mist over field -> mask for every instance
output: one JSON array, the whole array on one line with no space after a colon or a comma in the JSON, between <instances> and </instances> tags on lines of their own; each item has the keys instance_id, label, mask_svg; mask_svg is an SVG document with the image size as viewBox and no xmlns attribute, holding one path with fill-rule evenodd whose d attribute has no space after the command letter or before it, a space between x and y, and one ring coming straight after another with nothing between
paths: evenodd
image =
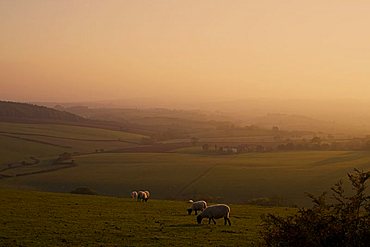
<instances>
[{"instance_id":1,"label":"mist over field","mask_svg":"<svg viewBox=\"0 0 370 247\"><path fill-rule=\"evenodd\" d=\"M354 99L287 99L265 98L253 98L241 100L229 100L225 101L217 100L209 101L205 99L198 102L190 101L184 102L167 99L143 98L130 98L126 99L119 99L96 101L64 102L35 102L33 103L53 107L60 105L66 109L74 107L88 107L94 109L151 109L166 109L174 111L187 111L195 116L200 113L208 115L210 119L221 119L230 121L237 125L255 125L267 128L274 126L278 126L283 129L288 130L300 130L329 132L335 134L344 134L354 136L364 136L370 134L370 114L368 110L370 106L370 101Z\"/></svg>"},{"instance_id":2,"label":"mist over field","mask_svg":"<svg viewBox=\"0 0 370 247\"><path fill-rule=\"evenodd\" d=\"M65 1L43 3L43 1L1 1L0 6L0 31L4 34L0 48L1 53L0 96L2 100L38 103L52 107L59 104L105 108L164 108L172 110L198 110L210 114L217 113L238 124L255 124L266 127L277 125L282 129L309 130L359 135L367 135L370 129L369 98L370 89L368 64L370 57L369 47L370 35L362 30L367 29L369 4L364 1L340 1L336 3L317 1L304 2L263 0L258 2L237 0L230 3L224 0L188 1L177 2L162 0L155 3L111 0L108 4L95 1L69 3Z\"/></svg>"}]
</instances>

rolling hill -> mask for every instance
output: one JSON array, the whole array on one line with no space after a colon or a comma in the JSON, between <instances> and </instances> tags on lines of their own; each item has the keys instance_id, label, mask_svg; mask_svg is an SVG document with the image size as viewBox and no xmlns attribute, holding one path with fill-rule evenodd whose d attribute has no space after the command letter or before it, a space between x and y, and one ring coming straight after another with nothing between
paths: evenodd
<instances>
[{"instance_id":1,"label":"rolling hill","mask_svg":"<svg viewBox=\"0 0 370 247\"><path fill-rule=\"evenodd\" d=\"M79 115L85 118L97 120L107 120L122 124L127 131L145 134L150 136L159 141L167 141L173 139L182 139L194 137L206 138L208 143L210 138L242 138L254 136L266 136L270 137L276 135L283 137L290 138L296 136L314 135L314 132L308 128L302 129L305 131L290 131L290 128L285 128L284 131L272 131L272 127L276 121L271 121L267 124L263 123L259 126L254 121L249 125L242 125L235 119L219 112L210 112L195 110L180 110L161 108L145 108L141 109L131 108L100 108L84 106L64 106L58 105L57 108ZM307 127L309 123L304 126Z\"/></svg>"},{"instance_id":2,"label":"rolling hill","mask_svg":"<svg viewBox=\"0 0 370 247\"><path fill-rule=\"evenodd\" d=\"M0 101L0 121L24 121L22 122L32 121L45 122L43 121L51 122L55 121L56 122L68 122L72 123L87 122L88 120L84 118L74 114L67 112L63 111L59 111L54 109L42 106L34 105L25 103L11 102Z\"/></svg>"},{"instance_id":3,"label":"rolling hill","mask_svg":"<svg viewBox=\"0 0 370 247\"><path fill-rule=\"evenodd\" d=\"M0 188L0 196L1 200L0 209L1 213L0 222L0 246L136 246L254 246L261 241L259 235L261 215L271 213L282 215L288 215L294 213L295 209L262 207L246 205L231 205L231 226L223 226L223 220L218 220L216 225L208 225L205 219L201 226L196 223L194 215L188 216L186 210L190 205L185 201L168 201L151 199L146 203L137 202L127 198L50 193L19 190L12 190Z\"/></svg>"},{"instance_id":4,"label":"rolling hill","mask_svg":"<svg viewBox=\"0 0 370 247\"><path fill-rule=\"evenodd\" d=\"M69 120L69 113L63 119L64 113L41 107L9 103L4 103L9 115L19 116L23 110L29 111L22 119L33 119L31 112L44 111L45 119L51 119L55 122L36 123L0 122L0 186L31 188L48 191L67 192L78 186L88 186L102 194L109 195L127 195L132 188L145 187L150 188L158 199L208 198L209 200L240 203L260 202L281 205L307 204L304 192L319 192L336 182L354 168L369 169L370 154L366 151L307 151L225 154L203 152L200 145L194 146L183 139L168 139L168 142L148 144L149 136L116 130L80 125L85 120L89 125L91 120L75 116L76 124L63 124L54 121ZM233 142L260 141L264 138L271 138L276 131L247 127L239 128L228 125L197 133L210 143L228 141ZM148 126L158 133L167 127L157 125L162 122L157 120L154 113L145 112L146 117L150 118ZM139 120L144 118L136 110L132 112ZM159 118L163 118L169 112L165 111ZM61 157L68 157L64 161Z\"/></svg>"},{"instance_id":5,"label":"rolling hill","mask_svg":"<svg viewBox=\"0 0 370 247\"><path fill-rule=\"evenodd\" d=\"M0 165L21 161L27 159L31 156L39 158L55 158L56 155L66 152L73 153L92 153L98 151L106 151L126 148L131 147L141 146L142 140L148 137L143 135L113 130L81 126L51 123L20 123L0 122Z\"/></svg>"},{"instance_id":6,"label":"rolling hill","mask_svg":"<svg viewBox=\"0 0 370 247\"><path fill-rule=\"evenodd\" d=\"M253 203L253 202L270 205L307 205L311 201L305 196L305 192L317 194L327 189L355 168L369 170L370 152L329 151L257 153L230 155L216 155L197 153L182 153L183 149L169 153L95 153L73 156L75 166L50 172L36 174L25 176L15 176L29 171L40 169L52 169L59 166L43 162L39 165L15 168L0 173L9 177L0 180L0 186L31 188L44 191L65 192L71 191L77 187L86 186L104 195L127 196L134 189L150 189L154 198L165 199L206 199L214 202Z\"/></svg>"},{"instance_id":7,"label":"rolling hill","mask_svg":"<svg viewBox=\"0 0 370 247\"><path fill-rule=\"evenodd\" d=\"M106 119L98 120L94 120L90 119L65 111L43 106L33 104L16 102L0 101L0 122L27 123L49 123L58 124L73 125L91 127L107 129L116 130L120 130L127 129L124 123L120 123L111 121L107 121Z\"/></svg>"}]
</instances>

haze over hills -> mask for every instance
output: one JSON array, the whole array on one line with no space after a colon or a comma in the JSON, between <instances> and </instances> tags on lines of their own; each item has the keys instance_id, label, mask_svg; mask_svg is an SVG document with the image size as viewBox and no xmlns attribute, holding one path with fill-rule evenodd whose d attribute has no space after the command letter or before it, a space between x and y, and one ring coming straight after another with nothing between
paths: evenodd
<instances>
[{"instance_id":1,"label":"haze over hills","mask_svg":"<svg viewBox=\"0 0 370 247\"><path fill-rule=\"evenodd\" d=\"M328 103L315 101L289 101L262 99L258 100L223 102L216 102L212 104L201 103L194 105L183 105L183 108L176 108L177 104L167 108L150 107L156 104L138 107L134 107L135 101L116 101L74 103L46 102L37 105L1 101L0 118L4 120L33 121L77 123L83 125L122 130L149 135L158 135L165 139L173 137L187 137L210 130L220 129L229 126L241 127L248 126L254 126L264 129L278 128L285 131L300 131L321 132L330 134L350 136L364 136L370 133L370 126L367 121L366 103L357 101L343 101L339 110L331 111L333 106Z\"/></svg>"},{"instance_id":2,"label":"haze over hills","mask_svg":"<svg viewBox=\"0 0 370 247\"><path fill-rule=\"evenodd\" d=\"M362 136L370 133L370 114L368 110L370 107L370 102L352 99L334 100L294 99L270 99L264 98L227 101L220 100L196 102L181 102L169 99L139 98L133 99L70 103L44 102L37 103L51 107L60 104L68 111L78 114L87 114L82 109L74 108L76 106L88 106L90 114L92 111L96 117L101 118L96 113L105 109L111 109L110 112L115 112L123 111L118 109L136 109L144 112L154 108L162 108L163 112L167 111L167 116L175 116L177 113L186 114L188 118L205 120L205 118L220 121L229 121L240 126L249 125L253 125L270 128L272 126L278 126L282 129L287 130L298 130L328 132L334 134L360 135Z\"/></svg>"},{"instance_id":3,"label":"haze over hills","mask_svg":"<svg viewBox=\"0 0 370 247\"><path fill-rule=\"evenodd\" d=\"M358 132L370 130L370 113L368 110L370 107L370 102L365 100L351 99L284 99L262 98L256 99L248 99L240 100L220 101L200 104L199 107L206 110L218 110L223 112L227 112L248 122L256 118L271 114L279 114L301 116L323 121L336 125L344 127L348 130Z\"/></svg>"},{"instance_id":4,"label":"haze over hills","mask_svg":"<svg viewBox=\"0 0 370 247\"><path fill-rule=\"evenodd\" d=\"M278 197L288 205L291 201L305 203L302 198L303 192L320 188L330 181L330 184L356 163L357 168L368 167L370 140L365 138L342 139L321 133L318 137L312 132L285 131L275 126L271 128L262 128L255 126L236 126L231 122L210 120L206 114L182 110L156 109L131 109L75 107L64 108L61 104L56 108L73 110L87 116L105 119L110 117L118 122L78 117L72 126L63 122L64 111L22 103L2 102L2 110L9 115L20 114L17 123L1 121L1 138L0 182L8 186L22 186L41 190L67 192L82 184L95 189L101 194L110 195L128 195L131 190L144 185L152 190L155 197L164 199L204 197L219 201L247 202L254 199L272 201ZM286 115L269 115L265 122L283 121ZM110 123L122 124L121 129L114 131L101 129L108 128ZM46 116L37 123L28 122L34 117L33 112ZM293 116L290 122L303 120L307 122L312 120L299 116ZM142 132L149 135L137 135L133 128ZM85 127L97 122L99 128ZM23 109L28 118L24 118L18 109ZM231 195L229 191L237 192L239 196ZM312 183L321 185L311 189ZM50 122L57 116L58 122ZM68 117L77 116L67 112ZM324 173L326 178L322 180Z\"/></svg>"},{"instance_id":5,"label":"haze over hills","mask_svg":"<svg viewBox=\"0 0 370 247\"><path fill-rule=\"evenodd\" d=\"M79 105L97 108L162 108L218 112L233 119L233 122L247 125L254 124L254 119L271 114L298 115L333 124L335 130L366 134L370 132L369 71L369 34L364 31L369 20L367 1L340 1L335 4L321 1L292 1L280 2L268 0L260 1L218 1L204 0L204 2L194 1L164 1L160 4L150 4L140 1L108 1L109 3L92 2L88 4L88 11L85 3L54 2L47 6L40 2L23 4L12 1L1 3L0 17L4 35L0 49L3 53L0 92L1 99L32 102L59 102L48 106L53 107L60 102L77 102L77 104L62 104L67 107ZM52 13L59 17L57 22Z\"/></svg>"},{"instance_id":6,"label":"haze over hills","mask_svg":"<svg viewBox=\"0 0 370 247\"><path fill-rule=\"evenodd\" d=\"M165 141L179 139L187 139L195 137L200 138L228 138L240 138L258 136L272 136L277 134L272 127L277 127L276 125L270 126L268 124L264 126L246 125L240 124L231 117L224 116L219 113L212 113L196 110L175 110L159 108L131 109L123 108L92 108L85 106L77 106L65 107L60 104L56 105L54 109L46 107L23 103L6 102L2 102L2 110L0 113L0 120L11 122L30 123L51 123L68 124L107 129L116 130L140 134L152 137L151 141ZM301 132L289 133L291 129L287 128L278 133L284 136L298 135L314 135L313 131L307 130ZM273 119L269 122L274 123Z\"/></svg>"}]
</instances>

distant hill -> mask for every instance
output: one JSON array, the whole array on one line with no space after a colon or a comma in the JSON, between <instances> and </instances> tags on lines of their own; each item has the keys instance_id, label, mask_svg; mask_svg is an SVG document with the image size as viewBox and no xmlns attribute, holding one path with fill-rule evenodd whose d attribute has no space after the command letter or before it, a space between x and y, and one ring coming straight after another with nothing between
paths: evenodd
<instances>
[{"instance_id":1,"label":"distant hill","mask_svg":"<svg viewBox=\"0 0 370 247\"><path fill-rule=\"evenodd\" d=\"M4 101L0 101L0 121L6 122L27 123L47 123L66 124L73 125L106 129L115 130L124 130L129 131L126 125L122 123L118 123L113 121L99 120L92 120L66 111L33 104L13 102Z\"/></svg>"},{"instance_id":2,"label":"distant hill","mask_svg":"<svg viewBox=\"0 0 370 247\"><path fill-rule=\"evenodd\" d=\"M253 124L262 128L270 128L276 126L283 130L311 131L319 132L332 133L346 132L350 127L343 124L339 124L333 121L325 121L304 116L300 115L288 114L267 114L267 115L255 118L252 121Z\"/></svg>"},{"instance_id":3,"label":"distant hill","mask_svg":"<svg viewBox=\"0 0 370 247\"><path fill-rule=\"evenodd\" d=\"M349 135L364 136L370 133L370 102L369 100L351 99L328 99L324 100L306 99L284 99L250 98L240 100L220 101L198 104L199 109L208 110L216 110L229 113L230 115L237 116L243 123L250 124L260 124L260 126L269 126L281 124L281 129L300 130L308 130L326 132Z\"/></svg>"},{"instance_id":4,"label":"distant hill","mask_svg":"<svg viewBox=\"0 0 370 247\"><path fill-rule=\"evenodd\" d=\"M80 106L64 107L61 105L57 105L55 109L61 109L88 119L92 119L98 121L104 120L119 123L126 127L124 130L151 136L161 140L165 139L180 138L189 138L194 135L198 135L201 136L201 133L219 128L219 126L228 126L233 124L226 117L218 116L215 114L211 115L200 111L180 110L176 110L160 108L145 108L141 109L129 108L92 108L85 106Z\"/></svg>"},{"instance_id":5,"label":"distant hill","mask_svg":"<svg viewBox=\"0 0 370 247\"><path fill-rule=\"evenodd\" d=\"M12 102L0 101L0 121L24 123L49 123L68 124L124 131L129 132L160 137L160 139L168 139L187 136L189 137L193 133L207 130L215 128L215 124L209 122L207 116L201 113L197 112L180 111L163 109L99 109L82 106L77 106L65 108L61 105L57 105L52 108L33 104Z\"/></svg>"},{"instance_id":6,"label":"distant hill","mask_svg":"<svg viewBox=\"0 0 370 247\"><path fill-rule=\"evenodd\" d=\"M278 134L272 130L272 126L281 126L272 124L261 124L261 126L253 125L242 125L228 117L216 112L207 112L196 110L179 110L160 108L144 108L140 109L128 108L91 108L87 106L79 106L65 107L61 105L56 105L57 109L61 109L84 117L89 119L102 120L107 120L123 124L126 128L132 132L139 133L150 136L157 140L183 139L195 136L200 138L227 137L267 136L272 136ZM284 133L280 130L279 135L284 136L288 136L294 133L288 133L290 128L284 128ZM295 133L294 136L301 135L307 135L308 128L303 128L306 133ZM302 130L298 128L292 130Z\"/></svg>"},{"instance_id":7,"label":"distant hill","mask_svg":"<svg viewBox=\"0 0 370 247\"><path fill-rule=\"evenodd\" d=\"M73 114L69 112L61 111L47 107L41 106L25 103L12 102L0 101L0 120L9 120L26 122L30 121L30 122L34 121L57 122L87 122L88 120L80 116Z\"/></svg>"},{"instance_id":8,"label":"distant hill","mask_svg":"<svg viewBox=\"0 0 370 247\"><path fill-rule=\"evenodd\" d=\"M75 105L59 103L57 104L44 104L58 112L69 113L75 116L79 116L82 121L77 121L78 125L90 126L123 131L140 134L152 137L153 140L162 141L174 139L188 139L192 137L204 138L223 137L272 136L278 134L271 128L275 126L284 131L279 133L280 136L301 135L307 135L307 133L296 133L298 131L310 132L323 130L322 125L327 130L332 130L329 123L300 116L293 116L281 114L272 114L265 117L250 119L248 123L242 123L235 119L219 112L211 112L196 110L186 110L159 108L108 108L92 107L88 105ZM294 134L288 131L295 131ZM48 108L44 107L44 109L52 109Z\"/></svg>"},{"instance_id":9,"label":"distant hill","mask_svg":"<svg viewBox=\"0 0 370 247\"><path fill-rule=\"evenodd\" d=\"M333 123L323 121L299 115L281 114L267 114L267 115L260 117L254 119L253 123L258 126L269 128L273 126L277 126L283 129L304 130L312 130L316 131L325 130L329 130L333 128Z\"/></svg>"}]
</instances>

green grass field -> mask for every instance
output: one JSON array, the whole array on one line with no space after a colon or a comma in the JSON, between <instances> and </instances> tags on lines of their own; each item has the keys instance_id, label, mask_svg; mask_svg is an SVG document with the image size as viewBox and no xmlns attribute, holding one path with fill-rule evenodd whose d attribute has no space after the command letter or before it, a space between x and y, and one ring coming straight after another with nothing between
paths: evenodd
<instances>
[{"instance_id":1,"label":"green grass field","mask_svg":"<svg viewBox=\"0 0 370 247\"><path fill-rule=\"evenodd\" d=\"M81 127L68 125L46 124L25 124L0 122L0 166L3 164L25 160L32 156L40 158L46 158L53 157L64 152L81 152L85 153L93 152L97 149L110 150L119 149L128 147L137 146L145 136L124 132L85 127Z\"/></svg>"},{"instance_id":2,"label":"green grass field","mask_svg":"<svg viewBox=\"0 0 370 247\"><path fill-rule=\"evenodd\" d=\"M56 146L39 143L30 141L22 140L15 138L0 135L0 166L5 163L9 163L27 159L31 156L44 157L56 156L61 153L70 151L70 149Z\"/></svg>"},{"instance_id":3,"label":"green grass field","mask_svg":"<svg viewBox=\"0 0 370 247\"><path fill-rule=\"evenodd\" d=\"M191 246L254 246L259 242L260 216L265 213L275 213L284 215L292 213L296 209L277 207L271 208L246 205L250 203L278 205L310 206L310 201L305 195L306 191L317 195L329 190L331 186L355 168L370 170L370 152L358 151L307 151L231 154L205 153L197 146L158 153L115 153L121 148L137 146L144 136L122 132L74 126L43 124L20 124L0 123L0 246ZM189 199L197 200L202 199L211 203L226 203L232 206L232 227L222 226L222 219L218 225L195 225L195 217L185 215ZM131 190L148 190L152 193L149 203L138 203L129 199ZM88 187L103 196L82 196L63 193L45 193L49 192L69 192L78 187ZM80 153L64 163L54 163L57 156L63 152ZM37 163L31 156L41 159ZM17 162L27 160L23 164Z\"/></svg>"},{"instance_id":4,"label":"green grass field","mask_svg":"<svg viewBox=\"0 0 370 247\"><path fill-rule=\"evenodd\" d=\"M233 203L266 202L275 205L308 205L310 202L304 192L318 194L326 190L354 168L370 169L370 152L340 151L307 151L234 154L230 155L202 152L200 147L183 148L166 153L95 153L96 149L108 151L137 145L131 141L139 142L143 136L122 132L83 127L47 124L20 124L0 123L0 182L0 186L17 187L56 192L69 192L77 187L86 186L104 195L127 196L131 190L149 189L155 199L206 199L210 201ZM73 157L75 166L62 167L54 164L53 160L63 152L90 153ZM9 163L30 159L30 155L38 158L42 161L38 164L8 168Z\"/></svg>"},{"instance_id":5,"label":"green grass field","mask_svg":"<svg viewBox=\"0 0 370 247\"><path fill-rule=\"evenodd\" d=\"M202 225L196 224L195 215L187 216L186 209L190 205L183 201L172 201L150 200L146 203L141 203L124 198L80 195L1 189L0 187L0 210L1 214L0 221L0 246L136 246L254 246L259 242L260 216L267 213L286 215L291 214L296 210L287 208L273 208L243 205L230 205L232 226L223 226L223 219L218 220L216 225L209 225L205 219Z\"/></svg>"},{"instance_id":6,"label":"green grass field","mask_svg":"<svg viewBox=\"0 0 370 247\"><path fill-rule=\"evenodd\" d=\"M214 155L171 153L100 153L75 157L76 167L45 173L26 176L1 179L0 184L6 186L31 188L45 191L68 192L77 187L86 186L95 190L100 194L122 196L128 196L131 190L148 189L152 192L153 198L160 199L205 199L216 202L244 203L254 200L278 199L283 205L308 205L309 201L304 192L318 194L328 189L341 178L345 178L347 173L355 168L370 169L370 152L311 151L303 152L252 153L233 155Z\"/></svg>"},{"instance_id":7,"label":"green grass field","mask_svg":"<svg viewBox=\"0 0 370 247\"><path fill-rule=\"evenodd\" d=\"M69 125L51 124L32 124L14 123L0 122L0 131L4 132L21 133L25 134L42 135L53 136L67 138L72 138L92 140L116 140L120 139L130 141L137 141L146 136L136 134L118 131L86 127L82 127Z\"/></svg>"}]
</instances>

